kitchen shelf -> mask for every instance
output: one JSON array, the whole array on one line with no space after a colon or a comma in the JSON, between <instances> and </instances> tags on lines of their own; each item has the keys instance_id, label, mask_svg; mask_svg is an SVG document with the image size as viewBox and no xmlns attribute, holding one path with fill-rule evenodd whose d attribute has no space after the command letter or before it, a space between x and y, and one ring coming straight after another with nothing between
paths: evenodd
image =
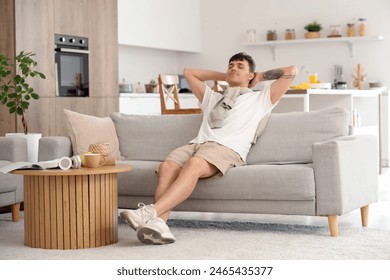
<instances>
[{"instance_id":1,"label":"kitchen shelf","mask_svg":"<svg viewBox=\"0 0 390 280\"><path fill-rule=\"evenodd\" d=\"M350 51L350 55L353 59L354 55L354 44L356 43L372 41L380 41L384 40L384 36L378 35L376 36L352 37L343 37L329 38L307 39L283 40L269 41L249 43L245 43L242 45L249 47L265 46L270 48L274 61L276 58L276 47L284 45L303 44L307 44L338 43L346 43Z\"/></svg>"}]
</instances>

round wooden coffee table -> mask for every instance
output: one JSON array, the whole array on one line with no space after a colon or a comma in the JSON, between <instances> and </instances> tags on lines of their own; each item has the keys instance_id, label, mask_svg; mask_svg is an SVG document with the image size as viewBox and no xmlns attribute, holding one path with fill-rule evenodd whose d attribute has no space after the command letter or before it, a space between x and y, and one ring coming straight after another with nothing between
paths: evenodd
<instances>
[{"instance_id":1,"label":"round wooden coffee table","mask_svg":"<svg viewBox=\"0 0 390 280\"><path fill-rule=\"evenodd\" d=\"M98 247L116 243L118 239L118 210L117 173L129 171L133 168L129 165L118 164L114 166L104 166L97 168L87 168L63 170L58 169L38 170L16 170L11 173L24 175L24 235L25 245L36 248L53 249L74 249Z\"/></svg>"}]
</instances>

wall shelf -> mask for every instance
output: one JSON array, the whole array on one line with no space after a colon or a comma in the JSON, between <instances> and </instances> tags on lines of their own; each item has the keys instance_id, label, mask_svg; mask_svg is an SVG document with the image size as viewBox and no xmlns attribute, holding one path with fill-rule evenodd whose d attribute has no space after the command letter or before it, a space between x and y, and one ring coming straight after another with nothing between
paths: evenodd
<instances>
[{"instance_id":1,"label":"wall shelf","mask_svg":"<svg viewBox=\"0 0 390 280\"><path fill-rule=\"evenodd\" d=\"M355 43L362 43L370 41L380 41L384 40L384 36L378 35L376 36L352 37L343 37L329 38L307 39L283 40L269 41L249 43L245 43L242 45L249 47L260 47L262 46L269 47L272 53L273 59L274 61L276 58L276 47L278 46L298 44L311 44L334 43L344 43L347 45L350 52L350 55L353 59L354 55L354 47Z\"/></svg>"}]
</instances>

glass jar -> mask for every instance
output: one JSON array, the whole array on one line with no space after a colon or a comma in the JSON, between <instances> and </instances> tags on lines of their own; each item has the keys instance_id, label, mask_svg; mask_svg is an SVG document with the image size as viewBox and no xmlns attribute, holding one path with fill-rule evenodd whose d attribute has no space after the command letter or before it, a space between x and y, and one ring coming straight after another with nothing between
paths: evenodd
<instances>
[{"instance_id":1,"label":"glass jar","mask_svg":"<svg viewBox=\"0 0 390 280\"><path fill-rule=\"evenodd\" d=\"M310 73L309 78L309 82L312 83L317 83L317 73Z\"/></svg>"},{"instance_id":2,"label":"glass jar","mask_svg":"<svg viewBox=\"0 0 390 280\"><path fill-rule=\"evenodd\" d=\"M247 37L247 42L249 43L253 43L255 42L256 34L256 30L254 29L249 29L246 31Z\"/></svg>"},{"instance_id":3,"label":"glass jar","mask_svg":"<svg viewBox=\"0 0 390 280\"><path fill-rule=\"evenodd\" d=\"M285 40L294 40L296 38L295 33L295 29L286 29L285 34Z\"/></svg>"},{"instance_id":4,"label":"glass jar","mask_svg":"<svg viewBox=\"0 0 390 280\"><path fill-rule=\"evenodd\" d=\"M268 30L267 33L267 41L270 41L277 40L277 35L276 30Z\"/></svg>"},{"instance_id":5,"label":"glass jar","mask_svg":"<svg viewBox=\"0 0 390 280\"><path fill-rule=\"evenodd\" d=\"M362 18L360 18L358 19L359 23L359 36L365 36L366 34L366 25L365 23L366 19Z\"/></svg>"},{"instance_id":6,"label":"glass jar","mask_svg":"<svg viewBox=\"0 0 390 280\"><path fill-rule=\"evenodd\" d=\"M347 26L347 37L351 37L355 36L355 24L353 23L348 23Z\"/></svg>"},{"instance_id":7,"label":"glass jar","mask_svg":"<svg viewBox=\"0 0 390 280\"><path fill-rule=\"evenodd\" d=\"M340 27L342 26L338 25L330 25L330 33L329 37L341 37L340 31Z\"/></svg>"}]
</instances>

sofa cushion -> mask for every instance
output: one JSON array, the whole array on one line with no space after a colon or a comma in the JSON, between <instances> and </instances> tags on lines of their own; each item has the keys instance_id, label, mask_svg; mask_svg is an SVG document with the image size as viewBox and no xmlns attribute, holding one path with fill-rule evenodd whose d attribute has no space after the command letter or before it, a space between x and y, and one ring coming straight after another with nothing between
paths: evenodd
<instances>
[{"instance_id":1,"label":"sofa cushion","mask_svg":"<svg viewBox=\"0 0 390 280\"><path fill-rule=\"evenodd\" d=\"M120 150L123 157L128 160L140 160L163 161L168 154L173 150L184 145L197 136L202 119L202 114L186 115L128 115L121 113L112 113L111 117L115 125L120 145Z\"/></svg>"},{"instance_id":2,"label":"sofa cushion","mask_svg":"<svg viewBox=\"0 0 390 280\"><path fill-rule=\"evenodd\" d=\"M117 163L124 164L129 164L134 168L128 172L123 172L118 174L118 192L119 196L144 196L142 195L154 196L156 189L158 177L155 171L161 163L156 161L121 161Z\"/></svg>"},{"instance_id":3,"label":"sofa cushion","mask_svg":"<svg viewBox=\"0 0 390 280\"><path fill-rule=\"evenodd\" d=\"M8 174L0 172L0 194L15 191L18 185L23 186L23 176L18 175ZM14 163L9 161L0 160L0 168L8 165Z\"/></svg>"},{"instance_id":4,"label":"sofa cushion","mask_svg":"<svg viewBox=\"0 0 390 280\"><path fill-rule=\"evenodd\" d=\"M110 155L120 159L121 157L119 149L119 144L118 139L114 125L111 118L107 117L103 118L82 114L71 111L64 109L68 122L68 133L72 143L72 148L74 155L78 155L85 152L88 152L89 146L90 144L94 144L100 142L110 142Z\"/></svg>"},{"instance_id":5,"label":"sofa cushion","mask_svg":"<svg viewBox=\"0 0 390 280\"><path fill-rule=\"evenodd\" d=\"M224 177L218 178L199 179L197 186L191 195L191 199L226 200L232 199L237 200L276 200L285 201L292 200L296 201L311 200L315 200L315 190L314 173L312 164L298 164L294 165L256 165L236 167L228 170ZM160 162L150 161L125 161L133 166L133 170L119 174L118 192L120 196L154 196L157 184L158 176L154 173Z\"/></svg>"},{"instance_id":6,"label":"sofa cushion","mask_svg":"<svg viewBox=\"0 0 390 280\"><path fill-rule=\"evenodd\" d=\"M318 111L284 113L272 113L264 131L258 139L256 144L252 146L247 158L247 164L268 163L276 163L280 164L289 163L308 163L312 162L312 147L313 143L327 141L342 136L348 135L349 131L349 113L345 109L339 108L334 108Z\"/></svg>"}]
</instances>

